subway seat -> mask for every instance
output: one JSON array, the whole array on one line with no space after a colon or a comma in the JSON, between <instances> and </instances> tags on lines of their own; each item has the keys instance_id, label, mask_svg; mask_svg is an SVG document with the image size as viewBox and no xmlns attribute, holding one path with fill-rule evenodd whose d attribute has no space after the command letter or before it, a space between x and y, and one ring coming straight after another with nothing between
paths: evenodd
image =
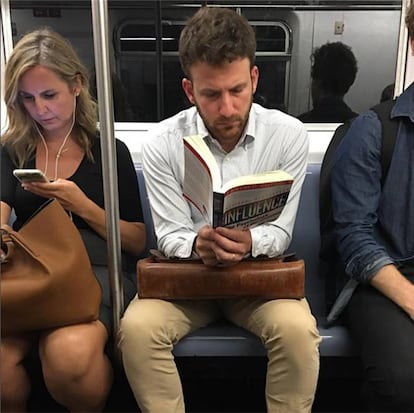
<instances>
[{"instance_id":1,"label":"subway seat","mask_svg":"<svg viewBox=\"0 0 414 413\"><path fill-rule=\"evenodd\" d=\"M320 168L324 153L335 129L339 125L333 124L307 124L310 140L310 149L306 174L291 244L288 251L294 252L305 261L305 293L318 324L318 328L322 339L320 346L320 358L329 357L358 357L358 353L346 327L341 325L337 325L327 328L325 321L326 312L325 301L325 282L320 273L319 252L320 237L319 232L319 184ZM184 337L174 348L174 355L178 357L225 357L266 356L266 351L260 339L244 329L223 320L209 325ZM135 163L140 189L141 200L147 232L147 253L151 247L156 249L156 242L149 203L147 195L141 161L141 153L142 141L138 142L129 139L125 140L131 151ZM117 137L122 138L122 133L118 130ZM129 126L129 130L136 129Z\"/></svg>"}]
</instances>

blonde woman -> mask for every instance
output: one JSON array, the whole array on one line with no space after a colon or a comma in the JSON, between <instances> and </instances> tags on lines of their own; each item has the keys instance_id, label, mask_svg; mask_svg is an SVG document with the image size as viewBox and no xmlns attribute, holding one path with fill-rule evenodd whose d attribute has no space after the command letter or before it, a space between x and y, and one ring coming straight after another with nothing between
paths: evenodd
<instances>
[{"instance_id":1,"label":"blonde woman","mask_svg":"<svg viewBox=\"0 0 414 413\"><path fill-rule=\"evenodd\" d=\"M16 217L13 227L18 230L30 215L48 198L56 198L71 215L74 223L82 234L103 293L99 321L69 326L30 334L1 337L1 411L24 411L30 391L30 378L21 363L32 347L37 345L46 386L52 397L70 411L99 411L103 409L112 383L112 368L104 350L110 334L112 315L106 257L106 232L102 176L101 143L97 129L97 111L95 102L90 96L87 72L72 46L61 36L47 27L28 33L16 45L7 63L5 73L5 99L9 121L8 127L1 139L1 224L7 223L13 208ZM137 256L143 251L145 244L145 233L135 170L129 151L123 143L116 141L118 169L121 244L123 252L125 305L129 302L136 291L133 272L128 273L128 268L133 268ZM20 183L13 175L14 168L36 168L42 170L50 181L45 183Z\"/></svg>"}]
</instances>

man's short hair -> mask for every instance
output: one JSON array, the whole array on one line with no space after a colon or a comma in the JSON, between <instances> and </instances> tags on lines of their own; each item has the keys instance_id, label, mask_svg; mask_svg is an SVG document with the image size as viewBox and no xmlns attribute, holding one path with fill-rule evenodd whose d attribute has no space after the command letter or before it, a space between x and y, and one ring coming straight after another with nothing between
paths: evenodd
<instances>
[{"instance_id":1,"label":"man's short hair","mask_svg":"<svg viewBox=\"0 0 414 413\"><path fill-rule=\"evenodd\" d=\"M405 20L406 25L408 30L409 37L413 39L414 37L414 4L412 1L410 6L409 6Z\"/></svg>"},{"instance_id":2,"label":"man's short hair","mask_svg":"<svg viewBox=\"0 0 414 413\"><path fill-rule=\"evenodd\" d=\"M181 33L179 43L179 51L181 66L185 75L190 78L190 67L197 62L204 62L213 66L220 66L227 62L231 62L238 59L248 58L252 68L255 60L256 42L254 30L245 18L231 9L205 6L199 9L188 21Z\"/></svg>"},{"instance_id":3,"label":"man's short hair","mask_svg":"<svg viewBox=\"0 0 414 413\"><path fill-rule=\"evenodd\" d=\"M311 56L312 60L311 77L318 82L320 89L330 92L335 95L345 95L355 80L358 68L356 59L350 47L342 42L329 43L329 42L315 49Z\"/></svg>"}]
</instances>

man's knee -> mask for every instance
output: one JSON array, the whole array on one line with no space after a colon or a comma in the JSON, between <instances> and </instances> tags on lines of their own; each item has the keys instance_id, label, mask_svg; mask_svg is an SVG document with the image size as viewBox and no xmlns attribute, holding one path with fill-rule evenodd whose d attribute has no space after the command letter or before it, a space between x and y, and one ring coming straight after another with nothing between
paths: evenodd
<instances>
[{"instance_id":1,"label":"man's knee","mask_svg":"<svg viewBox=\"0 0 414 413\"><path fill-rule=\"evenodd\" d=\"M122 350L129 342L135 346L139 345L148 346L150 342L161 340L165 342L167 339L165 320L160 313L154 308L151 310L149 302L143 303L138 300L133 302L127 309L120 323L119 340L119 344Z\"/></svg>"},{"instance_id":2,"label":"man's knee","mask_svg":"<svg viewBox=\"0 0 414 413\"><path fill-rule=\"evenodd\" d=\"M288 317L277 317L268 320L267 334L269 338L273 340L277 339L284 343L287 346L296 346L308 343L312 347L320 342L320 338L314 317L312 316L310 312L302 312L296 316L292 315Z\"/></svg>"},{"instance_id":3,"label":"man's knee","mask_svg":"<svg viewBox=\"0 0 414 413\"><path fill-rule=\"evenodd\" d=\"M371 409L382 411L399 411L414 412L414 371L405 369L401 366L392 371L382 372L381 376L371 377L367 378L363 388L363 395Z\"/></svg>"}]
</instances>

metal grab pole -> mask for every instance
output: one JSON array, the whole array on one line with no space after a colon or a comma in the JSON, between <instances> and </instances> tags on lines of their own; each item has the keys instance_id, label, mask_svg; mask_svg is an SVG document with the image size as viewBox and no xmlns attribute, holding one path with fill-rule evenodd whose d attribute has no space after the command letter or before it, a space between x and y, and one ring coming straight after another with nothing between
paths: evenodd
<instances>
[{"instance_id":1,"label":"metal grab pole","mask_svg":"<svg viewBox=\"0 0 414 413\"><path fill-rule=\"evenodd\" d=\"M9 0L0 0L0 70L0 134L6 129L8 123L7 110L4 99L4 91L5 87L4 82L4 78L5 64L11 54L13 47L13 43L11 27L11 17Z\"/></svg>"},{"instance_id":2,"label":"metal grab pole","mask_svg":"<svg viewBox=\"0 0 414 413\"><path fill-rule=\"evenodd\" d=\"M405 24L405 20L406 14L412 0L402 0L401 10L400 27L397 58L396 71L395 77L394 98L398 97L404 90L405 72L407 64L407 54L409 49L408 36L408 31Z\"/></svg>"},{"instance_id":3,"label":"metal grab pole","mask_svg":"<svg viewBox=\"0 0 414 413\"><path fill-rule=\"evenodd\" d=\"M111 295L113 307L113 331L115 339L119 328L119 324L123 309L123 287L121 273L121 256L119 224L118 181L117 175L116 152L114 133L114 123L112 89L108 43L108 9L106 0L91 0L94 47L98 103L99 101L99 117L102 153L102 166L107 234L108 267L109 271ZM114 339L114 354L120 355L116 345L118 340Z\"/></svg>"},{"instance_id":4,"label":"metal grab pole","mask_svg":"<svg viewBox=\"0 0 414 413\"><path fill-rule=\"evenodd\" d=\"M10 4L9 0L1 0L0 5L0 10L1 32L2 42L1 42L4 54L5 61L7 61L13 49L13 43L11 27L11 19Z\"/></svg>"}]
</instances>

